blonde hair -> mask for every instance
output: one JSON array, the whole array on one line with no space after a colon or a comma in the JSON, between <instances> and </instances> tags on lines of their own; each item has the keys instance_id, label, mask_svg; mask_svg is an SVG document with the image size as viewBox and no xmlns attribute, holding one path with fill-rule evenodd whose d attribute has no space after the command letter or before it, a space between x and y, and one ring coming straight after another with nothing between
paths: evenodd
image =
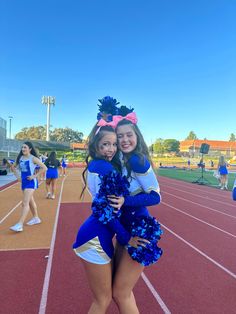
<instances>
[{"instance_id":1,"label":"blonde hair","mask_svg":"<svg viewBox=\"0 0 236 314\"><path fill-rule=\"evenodd\" d=\"M226 161L225 163L225 159L223 155L222 154L219 158L219 165L221 166L225 165Z\"/></svg>"}]
</instances>

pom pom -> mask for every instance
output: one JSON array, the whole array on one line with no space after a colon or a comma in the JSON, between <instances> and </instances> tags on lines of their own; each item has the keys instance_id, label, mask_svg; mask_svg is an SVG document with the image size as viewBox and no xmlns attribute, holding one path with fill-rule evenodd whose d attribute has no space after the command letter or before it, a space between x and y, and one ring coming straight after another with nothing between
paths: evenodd
<instances>
[{"instance_id":1,"label":"pom pom","mask_svg":"<svg viewBox=\"0 0 236 314\"><path fill-rule=\"evenodd\" d=\"M119 218L121 214L121 210L114 214L114 208L110 204L108 198L107 200L107 195L124 196L129 195L128 186L129 188L129 183L126 178L116 171L114 170L103 176L101 175L99 176L101 180L100 187L98 192L92 204L93 215L99 219L103 224L107 224L110 221L115 218Z\"/></svg>"},{"instance_id":2,"label":"pom pom","mask_svg":"<svg viewBox=\"0 0 236 314\"><path fill-rule=\"evenodd\" d=\"M131 236L133 237L137 236L144 239L147 239L150 243L144 247L140 246L137 248L128 245L128 252L132 259L145 266L152 265L150 264L156 263L163 253L162 249L157 246L157 243L160 239L163 232L160 227L160 225L157 220L153 217L149 216L140 216L135 219L132 223L131 228Z\"/></svg>"},{"instance_id":3,"label":"pom pom","mask_svg":"<svg viewBox=\"0 0 236 314\"><path fill-rule=\"evenodd\" d=\"M129 108L125 106L122 105L118 110L118 115L120 115L124 117L128 114L134 111L134 108Z\"/></svg>"},{"instance_id":4,"label":"pom pom","mask_svg":"<svg viewBox=\"0 0 236 314\"><path fill-rule=\"evenodd\" d=\"M101 105L98 104L99 110L101 118L103 118L103 114L107 114L116 115L118 111L118 108L116 107L119 103L117 100L109 96L106 96L101 99L97 100L99 101Z\"/></svg>"}]
</instances>

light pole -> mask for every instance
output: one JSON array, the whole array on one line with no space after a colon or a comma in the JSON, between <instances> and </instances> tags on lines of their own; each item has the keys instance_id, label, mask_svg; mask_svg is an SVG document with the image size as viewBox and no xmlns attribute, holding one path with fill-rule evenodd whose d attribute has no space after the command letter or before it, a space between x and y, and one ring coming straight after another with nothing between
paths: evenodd
<instances>
[{"instance_id":1,"label":"light pole","mask_svg":"<svg viewBox=\"0 0 236 314\"><path fill-rule=\"evenodd\" d=\"M46 141L49 141L50 139L49 131L50 127L50 107L51 105L55 105L55 97L51 96L43 96L42 99L42 104L48 105L47 106L47 122L46 137Z\"/></svg>"},{"instance_id":2,"label":"light pole","mask_svg":"<svg viewBox=\"0 0 236 314\"><path fill-rule=\"evenodd\" d=\"M11 139L11 122L13 118L13 116L9 116L8 119L9 117L9 139Z\"/></svg>"}]
</instances>

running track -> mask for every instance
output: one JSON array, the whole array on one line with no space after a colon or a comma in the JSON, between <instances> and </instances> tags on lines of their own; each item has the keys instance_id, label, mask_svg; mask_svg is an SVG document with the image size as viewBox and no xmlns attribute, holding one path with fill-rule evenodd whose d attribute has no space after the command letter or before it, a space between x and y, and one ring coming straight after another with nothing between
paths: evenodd
<instances>
[{"instance_id":1,"label":"running track","mask_svg":"<svg viewBox=\"0 0 236 314\"><path fill-rule=\"evenodd\" d=\"M199 313L209 314L226 313L236 313L236 203L231 200L231 193L207 187L161 177L159 179L162 192L162 205L150 207L150 212L160 220L164 231L160 244L164 251L163 256L157 264L146 269L135 289L135 293L140 312L144 314L154 313L176 313L180 314ZM71 249L79 224L89 215L90 201L88 194L81 203L78 196L81 188L80 169L73 169L68 172L68 176L58 181L58 198L54 201L46 200L43 183L36 193L36 198L43 224L32 227L26 227L22 234L14 234L7 229L16 221L20 211L21 194L18 183L0 192L0 240L0 267L1 271L0 278L1 286L0 303L0 313L8 314L28 314L87 313L88 308L91 301L91 296L85 275L79 261ZM112 303L107 314L118 313L115 305Z\"/></svg>"}]
</instances>

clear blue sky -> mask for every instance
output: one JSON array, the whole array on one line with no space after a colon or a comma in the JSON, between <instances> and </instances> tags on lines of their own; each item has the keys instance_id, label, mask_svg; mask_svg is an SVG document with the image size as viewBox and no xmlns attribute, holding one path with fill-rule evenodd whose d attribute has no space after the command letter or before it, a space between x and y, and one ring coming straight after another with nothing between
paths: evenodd
<instances>
[{"instance_id":1,"label":"clear blue sky","mask_svg":"<svg viewBox=\"0 0 236 314\"><path fill-rule=\"evenodd\" d=\"M236 0L200 0L196 1L182 0L63 0L37 0L2 0L0 6L0 32L1 38L0 61L0 117L8 120L9 115L13 116L11 133L16 134L23 126L46 125L46 107L41 104L41 96L46 95L56 96L56 105L51 112L51 127L70 127L87 135L96 121L98 98L108 95L113 96L125 105L134 107L139 119L139 125L148 144L158 138L174 138L182 141L192 129L199 138L228 140L231 133L236 133Z\"/></svg>"}]
</instances>

